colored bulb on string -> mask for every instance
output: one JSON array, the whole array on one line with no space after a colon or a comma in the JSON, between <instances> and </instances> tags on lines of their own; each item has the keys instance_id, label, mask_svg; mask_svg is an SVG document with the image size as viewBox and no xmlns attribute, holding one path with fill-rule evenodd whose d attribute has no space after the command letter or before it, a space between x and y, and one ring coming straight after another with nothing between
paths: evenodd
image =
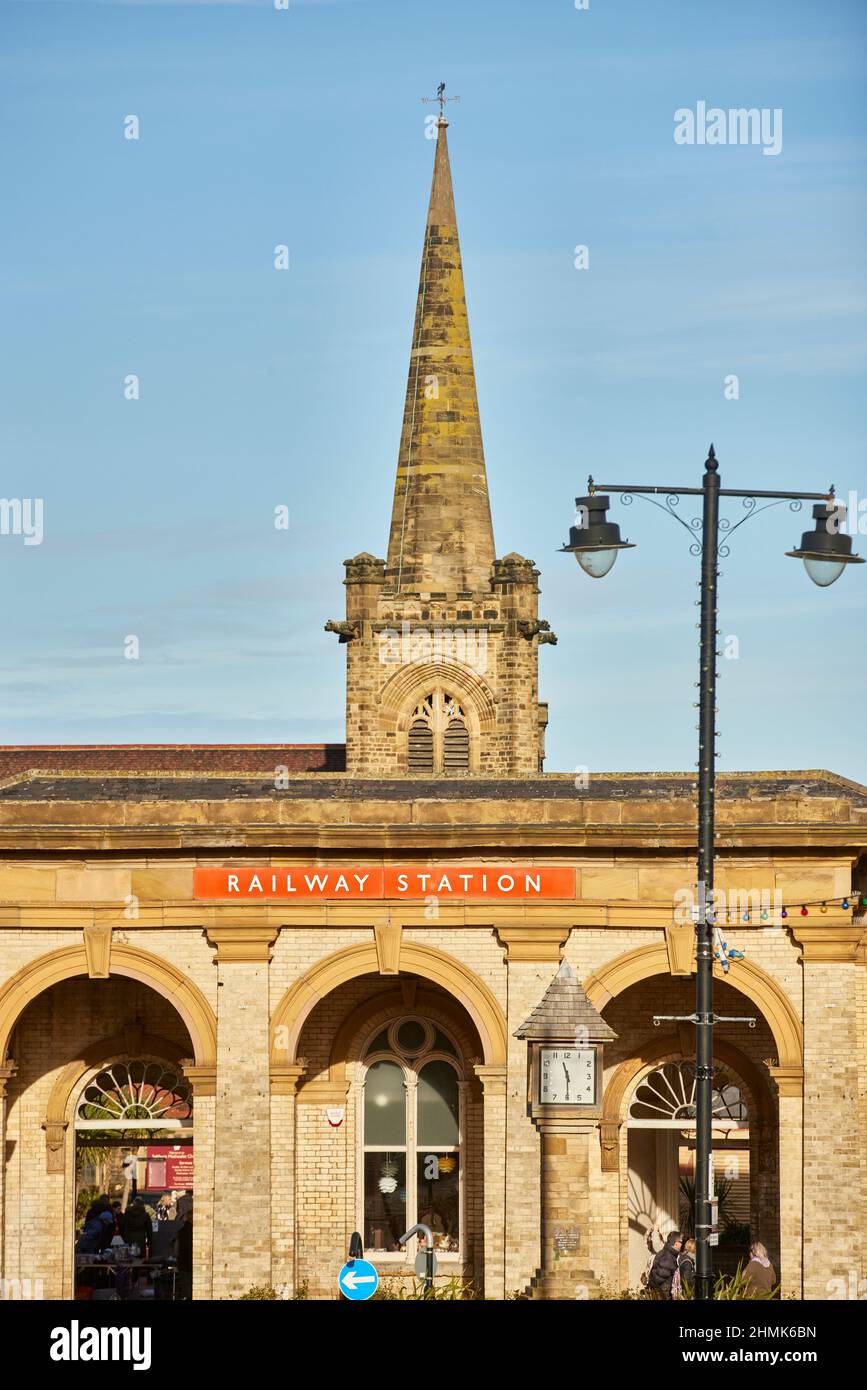
<instances>
[{"instance_id":1,"label":"colored bulb on string","mask_svg":"<svg viewBox=\"0 0 867 1390\"><path fill-rule=\"evenodd\" d=\"M823 902L820 910L823 914L827 914L828 908L827 903Z\"/></svg>"},{"instance_id":2,"label":"colored bulb on string","mask_svg":"<svg viewBox=\"0 0 867 1390\"><path fill-rule=\"evenodd\" d=\"M841 903L841 909L844 911L848 911L850 906L848 898L844 897Z\"/></svg>"},{"instance_id":3,"label":"colored bulb on string","mask_svg":"<svg viewBox=\"0 0 867 1390\"><path fill-rule=\"evenodd\" d=\"M786 919L788 916L787 908L783 907L781 911L781 915L782 919Z\"/></svg>"},{"instance_id":4,"label":"colored bulb on string","mask_svg":"<svg viewBox=\"0 0 867 1390\"><path fill-rule=\"evenodd\" d=\"M768 915L769 915L767 911L762 911L760 915L762 921L768 920Z\"/></svg>"},{"instance_id":5,"label":"colored bulb on string","mask_svg":"<svg viewBox=\"0 0 867 1390\"><path fill-rule=\"evenodd\" d=\"M808 910L806 906L802 905L800 912L800 916L808 916Z\"/></svg>"}]
</instances>

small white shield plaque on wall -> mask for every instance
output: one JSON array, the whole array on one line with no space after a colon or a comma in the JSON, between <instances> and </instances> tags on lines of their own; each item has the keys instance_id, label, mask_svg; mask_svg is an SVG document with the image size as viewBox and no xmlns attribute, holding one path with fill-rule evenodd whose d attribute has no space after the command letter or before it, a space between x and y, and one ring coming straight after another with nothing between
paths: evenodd
<instances>
[{"instance_id":1,"label":"small white shield plaque on wall","mask_svg":"<svg viewBox=\"0 0 867 1390\"><path fill-rule=\"evenodd\" d=\"M345 1118L345 1106L331 1106L326 1108L326 1115L330 1126L336 1128L342 1124Z\"/></svg>"}]
</instances>

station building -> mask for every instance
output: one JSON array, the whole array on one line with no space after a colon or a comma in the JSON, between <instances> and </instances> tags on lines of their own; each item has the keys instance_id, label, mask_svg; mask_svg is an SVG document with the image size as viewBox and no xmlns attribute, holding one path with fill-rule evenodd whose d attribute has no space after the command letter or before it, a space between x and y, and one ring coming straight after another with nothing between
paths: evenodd
<instances>
[{"instance_id":1,"label":"station building","mask_svg":"<svg viewBox=\"0 0 867 1390\"><path fill-rule=\"evenodd\" d=\"M446 136L439 122L387 556L364 552L345 562L345 615L329 624L347 651L346 746L33 747L0 749L0 1273L5 1291L35 1289L51 1300L75 1295L75 1219L97 1147L138 1153L140 1185L182 1188L193 1213L193 1297L233 1299L255 1286L331 1299L354 1230L384 1278L409 1279L416 1247L397 1238L418 1220L432 1227L440 1279L457 1275L494 1300L525 1292L564 1297L639 1286L649 1228L681 1226L692 1174L694 930L684 904L695 884L696 791L690 774L593 775L586 784L542 770L547 711L538 691L538 649L554 637L538 609L538 571L529 558L495 554ZM730 1265L750 1237L765 1242L786 1294L818 1299L864 1296L867 1259L867 941L863 916L867 789L829 771L722 775L717 796L718 878L746 955L716 969L716 1028L715 1161L725 1219L717 1258ZM598 1098L580 1126L544 1126L528 1088L533 1037L572 1046L603 1039Z\"/></svg>"}]
</instances>

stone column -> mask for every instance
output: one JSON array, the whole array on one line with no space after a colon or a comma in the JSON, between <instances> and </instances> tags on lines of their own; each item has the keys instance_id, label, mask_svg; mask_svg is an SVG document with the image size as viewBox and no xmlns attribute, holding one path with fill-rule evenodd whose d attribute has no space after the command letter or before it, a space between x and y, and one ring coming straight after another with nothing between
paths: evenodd
<instances>
[{"instance_id":1,"label":"stone column","mask_svg":"<svg viewBox=\"0 0 867 1390\"><path fill-rule=\"evenodd\" d=\"M803 1244L804 1298L857 1298L860 1231L860 1166L858 1109L859 1085L857 1046L856 956L862 928L820 921L814 926L797 924L791 930L801 946L804 980L804 1063L803 1148L804 1190Z\"/></svg>"},{"instance_id":2,"label":"stone column","mask_svg":"<svg viewBox=\"0 0 867 1390\"><path fill-rule=\"evenodd\" d=\"M505 1295L506 1241L506 1099L507 1067L493 1065L476 1065L475 1071L483 1087L484 1198L483 1203L484 1237L484 1260L483 1293L486 1298L503 1299Z\"/></svg>"},{"instance_id":3,"label":"stone column","mask_svg":"<svg viewBox=\"0 0 867 1390\"><path fill-rule=\"evenodd\" d=\"M6 1182L6 1131L7 1099L6 1090L7 1084L17 1069L15 1062L0 1063L0 1289L6 1276L5 1257L5 1240L6 1218L5 1204Z\"/></svg>"},{"instance_id":4,"label":"stone column","mask_svg":"<svg viewBox=\"0 0 867 1390\"><path fill-rule=\"evenodd\" d=\"M804 1171L804 1077L802 1068L771 1067L770 1072L777 1085L778 1096L779 1132L778 1184L779 1190L779 1269L783 1297L803 1298Z\"/></svg>"},{"instance_id":5,"label":"stone column","mask_svg":"<svg viewBox=\"0 0 867 1390\"><path fill-rule=\"evenodd\" d=\"M269 1000L268 971L270 952L279 928L259 925L208 929L209 942L217 947L218 988L216 1093L214 1143L213 1298L236 1298L252 1286L271 1284L271 1155L269 1059Z\"/></svg>"},{"instance_id":6,"label":"stone column","mask_svg":"<svg viewBox=\"0 0 867 1390\"><path fill-rule=\"evenodd\" d=\"M541 1155L540 1136L527 1111L528 1081L528 1044L513 1035L540 1000L560 962L564 944L568 940L570 925L545 922L537 926L515 925L497 927L498 940L507 948L507 1006L508 1060L506 1094L505 1191L505 1289L507 1293L525 1289L541 1263L540 1212L540 1185Z\"/></svg>"},{"instance_id":7,"label":"stone column","mask_svg":"<svg viewBox=\"0 0 867 1390\"><path fill-rule=\"evenodd\" d=\"M598 1282L589 1262L590 1228L589 1143L597 1137L598 1127L594 1122L539 1120L537 1124L542 1136L541 1265L531 1282L532 1297L542 1299L562 1299L591 1298L598 1289Z\"/></svg>"},{"instance_id":8,"label":"stone column","mask_svg":"<svg viewBox=\"0 0 867 1390\"><path fill-rule=\"evenodd\" d=\"M194 1173L193 1206L193 1299L209 1300L212 1296L213 1271L214 1169L214 1126L216 1079L216 1066L196 1066L192 1060L181 1063L184 1078L192 1085L193 1095Z\"/></svg>"},{"instance_id":9,"label":"stone column","mask_svg":"<svg viewBox=\"0 0 867 1390\"><path fill-rule=\"evenodd\" d=\"M287 1289L291 1295L296 1291L295 1246L296 1200L296 1090L304 1071L303 1065L272 1066L271 1073L271 1236L272 1281L277 1289Z\"/></svg>"}]
</instances>

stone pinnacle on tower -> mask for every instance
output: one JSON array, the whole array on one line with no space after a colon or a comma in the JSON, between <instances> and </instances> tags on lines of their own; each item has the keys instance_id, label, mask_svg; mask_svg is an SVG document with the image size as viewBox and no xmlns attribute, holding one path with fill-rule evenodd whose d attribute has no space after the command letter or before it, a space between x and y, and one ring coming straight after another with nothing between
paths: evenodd
<instances>
[{"instance_id":1,"label":"stone pinnacle on tower","mask_svg":"<svg viewBox=\"0 0 867 1390\"><path fill-rule=\"evenodd\" d=\"M495 551L449 159L441 84L435 160L425 235L385 575L387 587L398 592L475 592L488 589Z\"/></svg>"}]
</instances>

